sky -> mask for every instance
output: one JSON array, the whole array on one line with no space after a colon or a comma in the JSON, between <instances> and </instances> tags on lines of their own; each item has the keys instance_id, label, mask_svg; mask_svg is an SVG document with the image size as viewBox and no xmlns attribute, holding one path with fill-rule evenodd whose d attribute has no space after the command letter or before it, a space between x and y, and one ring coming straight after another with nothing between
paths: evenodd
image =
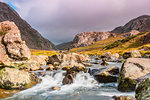
<instances>
[{"instance_id":1,"label":"sky","mask_svg":"<svg viewBox=\"0 0 150 100\"><path fill-rule=\"evenodd\" d=\"M150 15L150 8L149 3L150 5L150 0L0 0L7 3L19 13L21 17L27 21L31 26L40 32L42 36L43 36L54 43L55 44L57 44L65 42L72 41L75 35L82 32L95 31L110 31L116 27L121 26L125 24L132 19L142 15Z\"/></svg>"}]
</instances>

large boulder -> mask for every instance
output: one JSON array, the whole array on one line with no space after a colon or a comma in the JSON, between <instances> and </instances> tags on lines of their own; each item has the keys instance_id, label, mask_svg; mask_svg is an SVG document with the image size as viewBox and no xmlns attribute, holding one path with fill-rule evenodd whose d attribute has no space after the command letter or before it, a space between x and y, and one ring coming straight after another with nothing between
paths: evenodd
<instances>
[{"instance_id":1,"label":"large boulder","mask_svg":"<svg viewBox=\"0 0 150 100\"><path fill-rule=\"evenodd\" d=\"M149 73L150 73L150 59L142 58L129 58L123 63L120 73L119 81L118 90L125 92L126 91L134 91L135 89L135 87L137 83L137 79L146 75Z\"/></svg>"},{"instance_id":2,"label":"large boulder","mask_svg":"<svg viewBox=\"0 0 150 100\"><path fill-rule=\"evenodd\" d=\"M130 58L141 58L141 55L139 51L137 50L133 50L135 51L125 52L123 55L124 60L125 59Z\"/></svg>"},{"instance_id":3,"label":"large boulder","mask_svg":"<svg viewBox=\"0 0 150 100\"><path fill-rule=\"evenodd\" d=\"M5 47L5 48L7 51L8 56L13 59L22 60L30 59L31 54L29 48L26 46L25 41L22 41L21 36L21 34L18 28L15 24L14 22L6 21L0 23L1 37L3 37L2 42Z\"/></svg>"},{"instance_id":4,"label":"large boulder","mask_svg":"<svg viewBox=\"0 0 150 100\"><path fill-rule=\"evenodd\" d=\"M119 76L119 68L114 66L110 67L104 68L103 69L95 70L95 72L93 74L96 80L100 83L106 83L113 82L117 82L117 80Z\"/></svg>"},{"instance_id":5,"label":"large boulder","mask_svg":"<svg viewBox=\"0 0 150 100\"><path fill-rule=\"evenodd\" d=\"M146 80L138 84L137 88L136 89L136 95L135 95L137 99L138 100L150 100L150 90L149 92L150 88L150 78L147 78Z\"/></svg>"},{"instance_id":6,"label":"large boulder","mask_svg":"<svg viewBox=\"0 0 150 100\"><path fill-rule=\"evenodd\" d=\"M5 67L7 68L2 68L0 71L0 88L7 89L21 89L26 88L24 87L29 84L34 80L32 80L33 78L31 74L25 71L16 69L14 68L9 68Z\"/></svg>"}]
</instances>

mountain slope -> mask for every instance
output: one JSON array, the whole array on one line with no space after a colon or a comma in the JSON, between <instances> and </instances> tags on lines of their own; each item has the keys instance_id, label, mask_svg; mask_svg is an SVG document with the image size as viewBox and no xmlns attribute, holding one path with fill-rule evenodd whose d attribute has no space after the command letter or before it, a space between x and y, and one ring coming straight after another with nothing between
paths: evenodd
<instances>
[{"instance_id":1,"label":"mountain slope","mask_svg":"<svg viewBox=\"0 0 150 100\"><path fill-rule=\"evenodd\" d=\"M21 37L23 41L26 41L27 46L32 49L36 49L47 50L55 49L55 45L53 43L46 39L42 37L38 31L34 29L24 20L19 16L19 14L8 5L2 2L0 2L0 22L8 20L11 21L15 22L15 23L18 27L21 33Z\"/></svg>"},{"instance_id":2,"label":"mountain slope","mask_svg":"<svg viewBox=\"0 0 150 100\"><path fill-rule=\"evenodd\" d=\"M138 17L134 19L133 19L123 26L120 26L111 31L113 33L124 33L128 32L132 30L137 30L141 32L147 31L150 30L150 16L148 15L143 15Z\"/></svg>"},{"instance_id":3,"label":"mountain slope","mask_svg":"<svg viewBox=\"0 0 150 100\"><path fill-rule=\"evenodd\" d=\"M70 42L63 43L56 45L56 48L60 50L64 50L72 47L72 41Z\"/></svg>"}]
</instances>

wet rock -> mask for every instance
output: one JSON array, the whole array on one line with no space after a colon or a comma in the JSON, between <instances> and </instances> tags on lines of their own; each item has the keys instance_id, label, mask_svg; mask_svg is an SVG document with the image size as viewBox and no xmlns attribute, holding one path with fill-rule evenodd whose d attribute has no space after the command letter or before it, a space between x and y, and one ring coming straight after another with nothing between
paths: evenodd
<instances>
[{"instance_id":1,"label":"wet rock","mask_svg":"<svg viewBox=\"0 0 150 100\"><path fill-rule=\"evenodd\" d=\"M124 92L130 91L134 91L135 89L135 87L137 83L137 79L148 74L149 72L150 74L150 59L142 58L128 58L124 63L122 66L120 73L119 81L118 86L118 90Z\"/></svg>"},{"instance_id":2,"label":"wet rock","mask_svg":"<svg viewBox=\"0 0 150 100\"><path fill-rule=\"evenodd\" d=\"M137 99L131 96L113 96L112 98L115 100L137 100Z\"/></svg>"},{"instance_id":3,"label":"wet rock","mask_svg":"<svg viewBox=\"0 0 150 100\"><path fill-rule=\"evenodd\" d=\"M32 78L33 79L31 74L25 71L16 69L14 68L9 68L5 67L7 68L2 68L0 71L0 88L7 89L21 89L25 88L26 85L32 82Z\"/></svg>"},{"instance_id":4,"label":"wet rock","mask_svg":"<svg viewBox=\"0 0 150 100\"><path fill-rule=\"evenodd\" d=\"M102 61L101 65L106 66L110 65L105 61L107 60L102 60Z\"/></svg>"},{"instance_id":5,"label":"wet rock","mask_svg":"<svg viewBox=\"0 0 150 100\"><path fill-rule=\"evenodd\" d=\"M68 84L74 83L73 82L74 78L78 72L79 73L81 71L86 71L86 68L84 67L72 67L66 71L66 74L63 80L63 85Z\"/></svg>"},{"instance_id":6,"label":"wet rock","mask_svg":"<svg viewBox=\"0 0 150 100\"><path fill-rule=\"evenodd\" d=\"M63 82L63 85L68 84L74 83L73 82L73 80L74 78L72 74L67 74L63 80L62 84Z\"/></svg>"},{"instance_id":7,"label":"wet rock","mask_svg":"<svg viewBox=\"0 0 150 100\"><path fill-rule=\"evenodd\" d=\"M137 88L136 89L136 95L135 95L137 99L138 100L150 100L150 90L149 92L150 88L150 78L147 78L146 80L138 84Z\"/></svg>"},{"instance_id":8,"label":"wet rock","mask_svg":"<svg viewBox=\"0 0 150 100\"><path fill-rule=\"evenodd\" d=\"M137 50L136 50L129 52L125 52L123 55L124 60L125 59L130 58L141 58L141 55L139 51Z\"/></svg>"},{"instance_id":9,"label":"wet rock","mask_svg":"<svg viewBox=\"0 0 150 100\"><path fill-rule=\"evenodd\" d=\"M117 82L117 80L119 76L119 68L114 66L112 67L107 68L96 70L95 69L95 73L93 73L94 76L96 80L100 83L106 83L113 82Z\"/></svg>"},{"instance_id":10,"label":"wet rock","mask_svg":"<svg viewBox=\"0 0 150 100\"><path fill-rule=\"evenodd\" d=\"M59 87L55 86L51 88L54 90L59 90Z\"/></svg>"},{"instance_id":11,"label":"wet rock","mask_svg":"<svg viewBox=\"0 0 150 100\"><path fill-rule=\"evenodd\" d=\"M54 70L55 67L51 64L49 64L48 67L50 71Z\"/></svg>"}]
</instances>

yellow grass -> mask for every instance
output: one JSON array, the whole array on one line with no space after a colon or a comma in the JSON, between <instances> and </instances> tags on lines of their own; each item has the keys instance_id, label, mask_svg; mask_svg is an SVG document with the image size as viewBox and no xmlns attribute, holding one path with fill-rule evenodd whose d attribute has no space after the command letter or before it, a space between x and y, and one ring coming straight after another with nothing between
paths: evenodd
<instances>
[{"instance_id":1,"label":"yellow grass","mask_svg":"<svg viewBox=\"0 0 150 100\"><path fill-rule=\"evenodd\" d=\"M46 50L40 50L30 49L31 53L31 55L38 55L36 56L43 55L51 56L57 54L59 53L53 50L50 51Z\"/></svg>"}]
</instances>

